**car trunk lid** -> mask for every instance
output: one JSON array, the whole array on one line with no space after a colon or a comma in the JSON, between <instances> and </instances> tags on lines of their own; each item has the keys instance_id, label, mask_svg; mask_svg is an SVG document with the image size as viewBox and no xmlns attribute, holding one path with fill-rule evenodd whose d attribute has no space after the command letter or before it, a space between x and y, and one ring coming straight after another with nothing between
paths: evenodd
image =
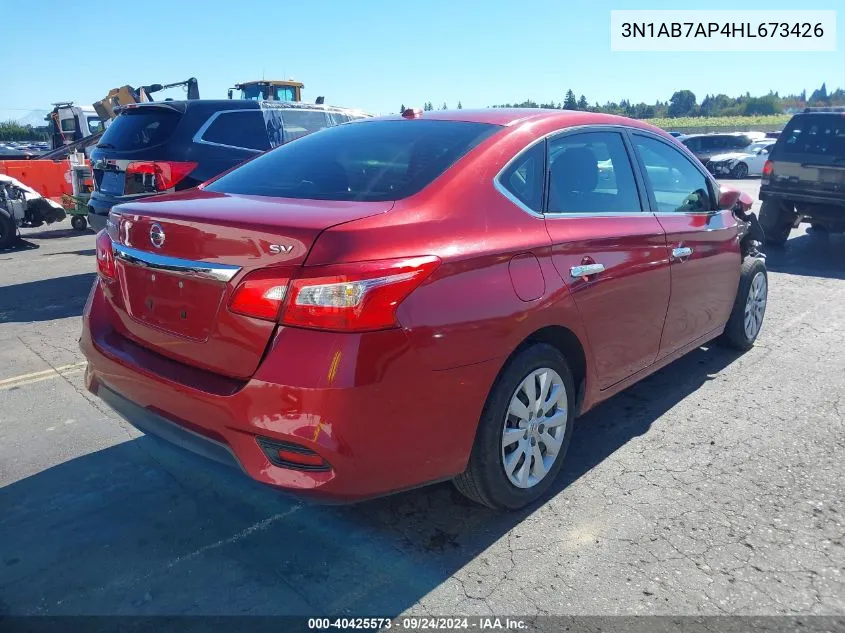
<instances>
[{"instance_id":1,"label":"car trunk lid","mask_svg":"<svg viewBox=\"0 0 845 633\"><path fill-rule=\"evenodd\" d=\"M254 373L277 324L232 312L227 306L237 284L251 271L272 267L278 270L280 278L290 277L301 266L318 235L326 228L390 210L392 202L371 203L298 200L224 194L192 190L117 207L111 213L109 231L114 242L116 281L106 294L114 309L114 327L119 333L147 348L184 363L235 378L247 378Z\"/></svg>"}]
</instances>

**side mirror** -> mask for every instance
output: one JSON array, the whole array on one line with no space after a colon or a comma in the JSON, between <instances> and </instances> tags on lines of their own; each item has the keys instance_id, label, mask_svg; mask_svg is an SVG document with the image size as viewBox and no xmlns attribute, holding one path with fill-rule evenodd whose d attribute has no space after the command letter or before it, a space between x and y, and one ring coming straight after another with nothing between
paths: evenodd
<instances>
[{"instance_id":1,"label":"side mirror","mask_svg":"<svg viewBox=\"0 0 845 633\"><path fill-rule=\"evenodd\" d=\"M744 212L749 211L753 204L753 198L748 194L742 191L728 187L725 187L720 190L719 203L718 208L721 210L730 210L739 209Z\"/></svg>"}]
</instances>

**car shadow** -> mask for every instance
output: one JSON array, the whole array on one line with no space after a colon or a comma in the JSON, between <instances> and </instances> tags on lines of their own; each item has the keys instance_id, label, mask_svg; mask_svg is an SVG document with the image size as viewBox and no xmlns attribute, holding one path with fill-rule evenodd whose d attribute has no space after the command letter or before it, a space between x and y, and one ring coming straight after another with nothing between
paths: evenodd
<instances>
[{"instance_id":1,"label":"car shadow","mask_svg":"<svg viewBox=\"0 0 845 633\"><path fill-rule=\"evenodd\" d=\"M45 253L41 256L65 255L66 254L70 255L89 256L93 256L97 253L95 248L91 248L89 249L83 249L71 251L66 251L51 253Z\"/></svg>"},{"instance_id":2,"label":"car shadow","mask_svg":"<svg viewBox=\"0 0 845 633\"><path fill-rule=\"evenodd\" d=\"M80 315L96 275L94 272L28 282L3 287L0 296L0 323L42 321L72 317Z\"/></svg>"},{"instance_id":3,"label":"car shadow","mask_svg":"<svg viewBox=\"0 0 845 633\"><path fill-rule=\"evenodd\" d=\"M137 615L185 614L328 615L396 615L417 604L439 586L449 582L459 587L453 594L469 595L480 578L456 580L453 575L478 557L493 571L506 564L501 553L485 551L533 513L546 511L542 503L515 513L499 513L467 502L447 483L350 506L315 506L254 482L235 469L211 462L145 435L65 462L0 488L0 591L9 614L71 615L79 613ZM585 415L577 424L563 472L552 492L559 512L566 502L567 487L630 441L646 433L661 416L735 360L737 354L715 347L697 350Z\"/></svg>"},{"instance_id":4,"label":"car shadow","mask_svg":"<svg viewBox=\"0 0 845 633\"><path fill-rule=\"evenodd\" d=\"M766 264L769 271L805 276L845 279L845 234L832 234L810 230L806 233L789 239L783 247L766 247Z\"/></svg>"},{"instance_id":5,"label":"car shadow","mask_svg":"<svg viewBox=\"0 0 845 633\"><path fill-rule=\"evenodd\" d=\"M34 232L27 232L22 235L24 238L43 240L76 237L89 234L91 232L85 231L81 231L71 228L65 229L55 229L41 230Z\"/></svg>"},{"instance_id":6,"label":"car shadow","mask_svg":"<svg viewBox=\"0 0 845 633\"><path fill-rule=\"evenodd\" d=\"M19 238L13 242L13 244L9 247L0 249L0 255L4 254L8 254L30 250L34 250L40 248L40 245Z\"/></svg>"}]
</instances>

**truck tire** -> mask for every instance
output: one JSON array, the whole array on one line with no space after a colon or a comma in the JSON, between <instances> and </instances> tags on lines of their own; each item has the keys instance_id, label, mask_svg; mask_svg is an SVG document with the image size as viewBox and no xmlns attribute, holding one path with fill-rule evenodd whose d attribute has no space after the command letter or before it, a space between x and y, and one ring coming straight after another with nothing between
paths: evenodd
<instances>
[{"instance_id":1,"label":"truck tire","mask_svg":"<svg viewBox=\"0 0 845 633\"><path fill-rule=\"evenodd\" d=\"M782 246L787 240L791 231L794 220L794 211L791 205L778 201L764 201L762 204L759 219L766 236L766 243L771 245Z\"/></svg>"},{"instance_id":2,"label":"truck tire","mask_svg":"<svg viewBox=\"0 0 845 633\"><path fill-rule=\"evenodd\" d=\"M4 208L0 207L0 249L9 248L14 242L17 236L17 231L14 220Z\"/></svg>"},{"instance_id":3,"label":"truck tire","mask_svg":"<svg viewBox=\"0 0 845 633\"><path fill-rule=\"evenodd\" d=\"M754 257L746 257L742 264L740 280L733 308L721 339L724 344L741 351L747 351L754 345L763 323L767 301L768 289L768 281L766 268L764 263L761 259Z\"/></svg>"}]
</instances>

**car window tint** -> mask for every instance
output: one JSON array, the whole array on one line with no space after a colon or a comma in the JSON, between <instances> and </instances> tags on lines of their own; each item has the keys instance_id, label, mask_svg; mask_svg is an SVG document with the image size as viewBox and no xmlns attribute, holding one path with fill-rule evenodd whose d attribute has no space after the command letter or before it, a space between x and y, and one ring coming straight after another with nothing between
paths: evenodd
<instances>
[{"instance_id":1,"label":"car window tint","mask_svg":"<svg viewBox=\"0 0 845 633\"><path fill-rule=\"evenodd\" d=\"M478 123L431 120L380 120L358 122L333 127L282 146L240 166L207 186L210 191L289 198L354 201L385 201L402 199L420 191L476 145L499 130L500 126Z\"/></svg>"},{"instance_id":2,"label":"car window tint","mask_svg":"<svg viewBox=\"0 0 845 633\"><path fill-rule=\"evenodd\" d=\"M99 142L100 147L110 145L115 149L119 151L133 150L150 147L161 144L169 140L182 117L180 113L164 108L140 107L124 111L115 118L106 129Z\"/></svg>"},{"instance_id":3,"label":"car window tint","mask_svg":"<svg viewBox=\"0 0 845 633\"><path fill-rule=\"evenodd\" d=\"M545 170L545 144L541 142L536 144L530 149L517 158L502 174L499 179L501 185L528 208L539 213L542 209L543 190Z\"/></svg>"},{"instance_id":4,"label":"car window tint","mask_svg":"<svg viewBox=\"0 0 845 633\"><path fill-rule=\"evenodd\" d=\"M230 112L218 114L201 138L205 141L235 147L257 150L265 150L270 148L268 137L260 111L256 110L250 110L241 112Z\"/></svg>"},{"instance_id":5,"label":"car window tint","mask_svg":"<svg viewBox=\"0 0 845 633\"><path fill-rule=\"evenodd\" d=\"M586 213L631 212L642 211L631 164L621 134L614 132L589 132L558 137L548 142L549 183L548 213Z\"/></svg>"},{"instance_id":6,"label":"car window tint","mask_svg":"<svg viewBox=\"0 0 845 633\"><path fill-rule=\"evenodd\" d=\"M834 114L828 115L812 114L803 116L796 116L789 123L779 139L777 147L778 151L787 154L807 154L819 156L845 156L845 116Z\"/></svg>"},{"instance_id":7,"label":"car window tint","mask_svg":"<svg viewBox=\"0 0 845 633\"><path fill-rule=\"evenodd\" d=\"M636 134L633 138L636 150L645 168L647 181L652 190L660 212L705 212L714 209L707 179L682 152L660 141Z\"/></svg>"},{"instance_id":8,"label":"car window tint","mask_svg":"<svg viewBox=\"0 0 845 633\"><path fill-rule=\"evenodd\" d=\"M281 111L284 138L284 142L286 143L311 133L324 129L330 125L325 112L320 110L286 110Z\"/></svg>"}]
</instances>

